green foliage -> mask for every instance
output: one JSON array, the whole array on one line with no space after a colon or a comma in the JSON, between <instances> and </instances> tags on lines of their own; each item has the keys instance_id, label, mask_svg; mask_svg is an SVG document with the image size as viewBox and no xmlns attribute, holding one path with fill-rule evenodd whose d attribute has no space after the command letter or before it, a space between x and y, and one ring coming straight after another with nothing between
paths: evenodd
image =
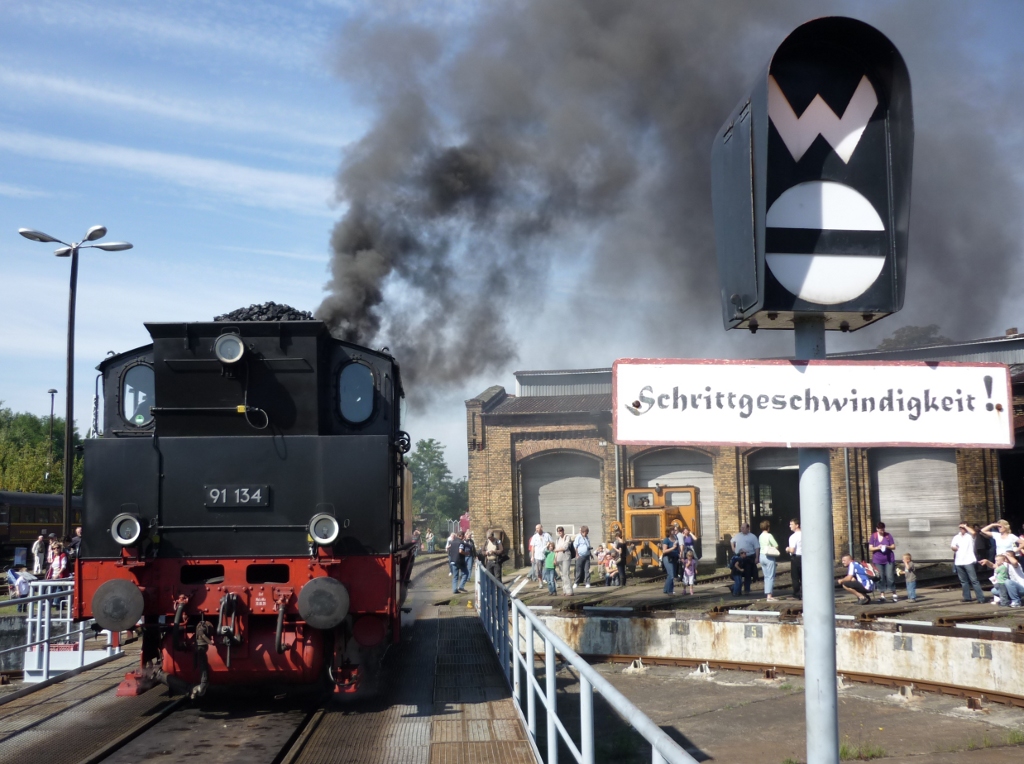
<instances>
[{"instance_id":1,"label":"green foliage","mask_svg":"<svg viewBox=\"0 0 1024 764\"><path fill-rule=\"evenodd\" d=\"M880 747L870 744L853 745L848 740L841 742L839 750L839 757L841 761L850 760L867 760L886 757L886 751Z\"/></svg>"},{"instance_id":2,"label":"green foliage","mask_svg":"<svg viewBox=\"0 0 1024 764\"><path fill-rule=\"evenodd\" d=\"M53 425L52 462L49 437L49 417L40 417L27 413L14 413L8 408L0 408L0 490L61 494L63 490L63 456L64 420L55 418ZM83 462L79 455L74 464L73 492L81 494L83 479ZM72 432L73 441L77 446L82 442L76 430Z\"/></svg>"},{"instance_id":3,"label":"green foliage","mask_svg":"<svg viewBox=\"0 0 1024 764\"><path fill-rule=\"evenodd\" d=\"M413 503L414 517L424 516L427 527L431 527L442 539L447 534L447 520L456 520L468 510L468 484L465 478L454 481L445 459L443 445L433 438L417 442L414 450L406 460L413 475Z\"/></svg>"},{"instance_id":4,"label":"green foliage","mask_svg":"<svg viewBox=\"0 0 1024 764\"><path fill-rule=\"evenodd\" d=\"M883 350L893 350L936 345L949 344L954 341L949 338L939 334L939 327L936 323L925 326L908 326L897 329L890 337L883 340L876 349Z\"/></svg>"},{"instance_id":5,"label":"green foliage","mask_svg":"<svg viewBox=\"0 0 1024 764\"><path fill-rule=\"evenodd\" d=\"M1020 729L1011 729L1007 735L1007 745L1017 745L1024 744L1024 730Z\"/></svg>"}]
</instances>

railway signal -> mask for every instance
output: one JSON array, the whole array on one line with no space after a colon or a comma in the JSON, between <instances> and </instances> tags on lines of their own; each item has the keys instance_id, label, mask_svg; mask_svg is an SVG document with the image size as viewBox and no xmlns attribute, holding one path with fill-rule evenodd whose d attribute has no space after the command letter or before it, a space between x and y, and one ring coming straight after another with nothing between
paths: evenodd
<instances>
[{"instance_id":1,"label":"railway signal","mask_svg":"<svg viewBox=\"0 0 1024 764\"><path fill-rule=\"evenodd\" d=\"M831 16L798 26L779 46L750 94L742 100L716 136L712 151L712 196L725 328L795 329L796 360L824 360L826 330L856 330L901 309L905 291L913 133L913 117L909 76L901 55L886 37L864 22ZM829 451L826 447L799 448L802 549L807 760L820 764L839 764L834 614L832 520Z\"/></svg>"},{"instance_id":2,"label":"railway signal","mask_svg":"<svg viewBox=\"0 0 1024 764\"><path fill-rule=\"evenodd\" d=\"M712 195L725 328L792 329L801 315L824 315L827 330L855 330L901 309L905 292L913 135L913 117L909 77L902 56L885 36L864 22L836 17L814 20L796 29L778 48L749 95L741 101L717 134L712 151Z\"/></svg>"}]
</instances>

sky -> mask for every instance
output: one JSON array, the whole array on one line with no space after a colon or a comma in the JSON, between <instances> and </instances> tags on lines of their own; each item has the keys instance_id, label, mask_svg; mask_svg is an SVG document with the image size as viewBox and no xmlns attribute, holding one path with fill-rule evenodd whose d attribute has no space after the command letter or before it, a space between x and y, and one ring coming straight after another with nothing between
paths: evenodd
<instances>
[{"instance_id":1,"label":"sky","mask_svg":"<svg viewBox=\"0 0 1024 764\"><path fill-rule=\"evenodd\" d=\"M83 251L78 282L75 407L80 432L89 427L96 364L106 355L149 343L143 322L205 320L243 306L270 300L313 311L324 301L337 246L331 235L357 202L377 200L394 185L353 182L353 173L375 167L359 159L384 145L397 107L421 100L453 146L508 104L487 105L495 83L512 76L561 103L575 88L591 97L581 108L606 110L615 136L618 99L587 81L526 71L521 64L569 66L551 51L590 33L567 15L545 19L536 2L502 4L520 12L516 29L492 3L319 0L156 3L33 0L6 2L0 41L0 402L16 411L48 414L48 388L58 388L57 411L63 411L69 260L53 257L51 246L23 240L16 230L33 227L70 243L95 224L108 226L107 240L133 242L130 252ZM647 209L645 194L658 194L657 177L633 170L633 184L598 213L571 208L523 245L535 259L509 258L506 222L442 220L451 253L440 265L466 275L431 311L431 280L415 281L401 268L382 286L383 316L373 342L418 352L447 319L479 329L481 318L467 309L471 289L504 289L487 320L500 330L476 339L504 350L477 363L481 345L446 339L416 356L409 369L443 365L443 374L419 374L406 425L414 441L434 437L445 445L454 475L466 475L464 402L494 383L513 391L516 369L604 367L623 356L761 357L789 352L789 337L724 333L716 300L701 280L714 271L714 251L702 251L686 265L703 294L685 294L663 280L664 258L645 259L645 249L672 245L633 234L651 221L628 209ZM675 4L693 7L679 45L699 38L730 60L718 94L705 100L700 130L715 132L788 30L824 10L850 13L875 25L903 51L914 87L918 137L914 194L921 210L963 210L963 220L911 224L912 256L925 263L931 250L948 249L988 275L974 285L962 270L917 271L904 313L856 334L829 339L832 350L872 347L901 325L935 323L954 339L993 335L1024 322L1018 307L1024 154L1023 5L1011 2L891 2L862 3L761 3L750 19L723 4ZM651 6L635 4L636 20L619 39L643 45L644 22L663 27ZM532 277L510 288L494 276L522 266ZM567 42L539 38L538 30L565 24ZM480 51L496 49L505 66L478 66ZM687 192L699 197L708 183L697 171ZM386 156L417 156L402 145L387 148ZM415 70L417 50L429 51L423 71ZM632 157L652 151L644 137ZM552 121L572 118L552 107ZM532 132L546 141L550 125Z\"/></svg>"}]
</instances>

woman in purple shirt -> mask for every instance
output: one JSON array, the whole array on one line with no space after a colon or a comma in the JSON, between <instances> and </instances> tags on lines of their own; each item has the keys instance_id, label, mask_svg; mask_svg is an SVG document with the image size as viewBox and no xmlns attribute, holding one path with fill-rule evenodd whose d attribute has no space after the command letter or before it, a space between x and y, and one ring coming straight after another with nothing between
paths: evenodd
<instances>
[{"instance_id":1,"label":"woman in purple shirt","mask_svg":"<svg viewBox=\"0 0 1024 764\"><path fill-rule=\"evenodd\" d=\"M876 530L869 539L869 550L872 554L872 562L880 574L880 579L877 585L877 589L879 593L879 601L885 601L885 591L890 592L893 602L899 601L895 591L895 556L894 549L896 544L891 534L885 531L885 523L879 522L876 526Z\"/></svg>"}]
</instances>

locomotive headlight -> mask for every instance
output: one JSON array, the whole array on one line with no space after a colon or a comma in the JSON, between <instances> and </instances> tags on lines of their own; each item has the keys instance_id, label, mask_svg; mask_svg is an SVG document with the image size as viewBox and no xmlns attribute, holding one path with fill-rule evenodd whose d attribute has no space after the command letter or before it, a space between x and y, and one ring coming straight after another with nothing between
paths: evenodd
<instances>
[{"instance_id":1,"label":"locomotive headlight","mask_svg":"<svg viewBox=\"0 0 1024 764\"><path fill-rule=\"evenodd\" d=\"M311 520L309 526L309 534L317 545L326 546L333 544L336 540L340 532L340 527L338 521L332 516L328 514L322 513L314 516Z\"/></svg>"},{"instance_id":2,"label":"locomotive headlight","mask_svg":"<svg viewBox=\"0 0 1024 764\"><path fill-rule=\"evenodd\" d=\"M224 334L217 338L214 345L214 352L218 360L225 364L233 364L240 360L244 353L244 343L238 335L232 334Z\"/></svg>"},{"instance_id":3,"label":"locomotive headlight","mask_svg":"<svg viewBox=\"0 0 1024 764\"><path fill-rule=\"evenodd\" d=\"M111 533L115 541L122 546L130 546L136 543L142 535L142 527L140 522L134 515L128 514L120 514L113 519L111 526Z\"/></svg>"}]
</instances>

